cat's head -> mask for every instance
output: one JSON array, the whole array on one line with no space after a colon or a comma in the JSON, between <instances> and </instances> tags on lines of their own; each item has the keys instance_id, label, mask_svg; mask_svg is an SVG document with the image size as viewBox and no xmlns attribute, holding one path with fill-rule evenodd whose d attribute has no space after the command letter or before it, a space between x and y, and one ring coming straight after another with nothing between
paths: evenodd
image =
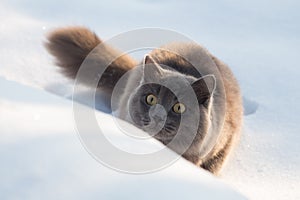
<instances>
[{"instance_id":1,"label":"cat's head","mask_svg":"<svg viewBox=\"0 0 300 200\"><path fill-rule=\"evenodd\" d=\"M211 97L215 87L215 79L213 75L204 76L198 79L194 77L177 72L166 66L161 65L155 62L154 58L146 54L143 64L143 76L139 87L134 90L128 101L128 108L132 121L139 127L166 145L175 137L180 125L187 139L196 131L197 135L193 143L193 148L198 149L197 145L200 145L201 141L207 132L209 127L211 102L212 103L213 98ZM193 90L196 97L196 105L190 102L189 90ZM181 122L183 115L186 120L183 125ZM172 147L173 150L179 150L180 143L179 146ZM198 120L197 125L193 125L195 120L197 120L198 115ZM199 113L195 113L197 106L199 109ZM184 145L184 140L180 142Z\"/></svg>"}]
</instances>

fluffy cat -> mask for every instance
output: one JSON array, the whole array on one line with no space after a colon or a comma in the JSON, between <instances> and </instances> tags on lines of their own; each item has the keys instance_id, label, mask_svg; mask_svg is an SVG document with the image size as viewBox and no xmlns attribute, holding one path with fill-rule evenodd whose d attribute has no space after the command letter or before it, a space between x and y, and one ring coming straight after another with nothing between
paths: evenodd
<instances>
[{"instance_id":1,"label":"fluffy cat","mask_svg":"<svg viewBox=\"0 0 300 200\"><path fill-rule=\"evenodd\" d=\"M174 43L154 50L139 64L128 55L122 55L112 62L104 72L98 84L98 89L105 93L108 107L110 106L113 90L120 78L128 71L133 70L127 79L121 95L117 102L118 108L116 112L119 118L126 120L149 133L155 138L176 152L180 152L186 140L190 139L192 131L196 133L192 143L187 150L183 152L182 156L196 165L217 175L239 137L242 123L242 101L239 86L231 71L226 65L197 44L191 43ZM48 40L45 45L47 49L56 59L56 63L65 75L74 79L82 63L88 54L92 51L88 58L95 67L105 68L103 64L121 53L109 46L104 46L100 49L93 49L102 42L94 33L83 27L69 27L55 30L48 35ZM193 107L178 100L188 101L187 88L192 88L196 96L198 109L196 114ZM185 135L176 143L168 146L169 142L173 139L177 132L182 118L187 119L181 128ZM176 88L175 93L167 87L156 83L166 83ZM199 119L197 125L191 125L195 119ZM83 83L89 84L84 78ZM86 77L87 81L92 77Z\"/></svg>"}]
</instances>

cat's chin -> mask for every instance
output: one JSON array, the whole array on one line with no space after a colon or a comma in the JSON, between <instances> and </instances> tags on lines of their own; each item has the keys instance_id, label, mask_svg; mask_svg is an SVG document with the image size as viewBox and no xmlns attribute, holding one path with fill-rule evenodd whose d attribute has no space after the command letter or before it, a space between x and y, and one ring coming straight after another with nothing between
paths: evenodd
<instances>
[{"instance_id":1,"label":"cat's chin","mask_svg":"<svg viewBox=\"0 0 300 200\"><path fill-rule=\"evenodd\" d=\"M158 134L154 136L153 137L165 145L169 144L172 140L174 138L167 138L162 136Z\"/></svg>"}]
</instances>

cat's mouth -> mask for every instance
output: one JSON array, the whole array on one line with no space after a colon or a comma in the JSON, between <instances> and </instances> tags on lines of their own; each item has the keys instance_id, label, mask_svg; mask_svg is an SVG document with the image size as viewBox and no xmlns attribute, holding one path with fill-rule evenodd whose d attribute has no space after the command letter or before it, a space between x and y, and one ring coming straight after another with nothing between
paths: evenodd
<instances>
[{"instance_id":1,"label":"cat's mouth","mask_svg":"<svg viewBox=\"0 0 300 200\"><path fill-rule=\"evenodd\" d=\"M140 118L139 124L137 124L139 128L140 128L146 132L153 137L165 144L165 143L169 143L173 138L177 131L176 127L173 126L166 123L166 119L158 119L150 116L150 120L149 118Z\"/></svg>"},{"instance_id":2,"label":"cat's mouth","mask_svg":"<svg viewBox=\"0 0 300 200\"><path fill-rule=\"evenodd\" d=\"M159 125L155 123L151 123L147 125L142 127L143 130L153 137L161 142L166 145L167 144L172 141L172 140L176 134L176 128L167 126L164 126L164 123L159 124Z\"/></svg>"},{"instance_id":3,"label":"cat's mouth","mask_svg":"<svg viewBox=\"0 0 300 200\"><path fill-rule=\"evenodd\" d=\"M158 123L152 122L151 121L146 124L148 125L145 125L141 128L145 131L152 136L155 136L156 135L163 130L164 126L164 123L162 122Z\"/></svg>"}]
</instances>

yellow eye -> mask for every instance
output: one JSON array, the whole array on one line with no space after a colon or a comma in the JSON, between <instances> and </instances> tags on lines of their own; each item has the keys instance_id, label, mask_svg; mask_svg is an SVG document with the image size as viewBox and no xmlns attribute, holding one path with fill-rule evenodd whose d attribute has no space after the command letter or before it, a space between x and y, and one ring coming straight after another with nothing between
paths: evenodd
<instances>
[{"instance_id":1,"label":"yellow eye","mask_svg":"<svg viewBox=\"0 0 300 200\"><path fill-rule=\"evenodd\" d=\"M176 103L173 107L173 111L176 113L180 114L184 112L185 112L186 109L184 104L180 103Z\"/></svg>"},{"instance_id":2,"label":"yellow eye","mask_svg":"<svg viewBox=\"0 0 300 200\"><path fill-rule=\"evenodd\" d=\"M157 104L157 97L152 94L149 94L146 98L146 103L149 105L153 105Z\"/></svg>"}]
</instances>

